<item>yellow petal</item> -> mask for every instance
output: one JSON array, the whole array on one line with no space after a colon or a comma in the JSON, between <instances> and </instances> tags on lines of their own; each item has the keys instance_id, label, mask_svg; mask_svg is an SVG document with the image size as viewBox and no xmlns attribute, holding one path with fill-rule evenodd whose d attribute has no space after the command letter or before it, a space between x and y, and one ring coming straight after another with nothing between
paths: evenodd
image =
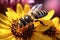
<instances>
[{"instance_id":1,"label":"yellow petal","mask_svg":"<svg viewBox=\"0 0 60 40\"><path fill-rule=\"evenodd\" d=\"M16 40L16 39L13 35L7 38L5 39L8 40Z\"/></svg>"},{"instance_id":2,"label":"yellow petal","mask_svg":"<svg viewBox=\"0 0 60 40\"><path fill-rule=\"evenodd\" d=\"M16 40L15 36L14 38L13 36L12 40Z\"/></svg>"},{"instance_id":3,"label":"yellow petal","mask_svg":"<svg viewBox=\"0 0 60 40\"><path fill-rule=\"evenodd\" d=\"M2 24L7 25L7 24L0 20L0 24Z\"/></svg>"},{"instance_id":4,"label":"yellow petal","mask_svg":"<svg viewBox=\"0 0 60 40\"><path fill-rule=\"evenodd\" d=\"M59 19L60 18L56 17L51 20L55 23L59 23Z\"/></svg>"},{"instance_id":5,"label":"yellow petal","mask_svg":"<svg viewBox=\"0 0 60 40\"><path fill-rule=\"evenodd\" d=\"M57 27L59 23L59 19L60 18L56 17L52 19L53 23L54 23L55 27Z\"/></svg>"},{"instance_id":6,"label":"yellow petal","mask_svg":"<svg viewBox=\"0 0 60 40\"><path fill-rule=\"evenodd\" d=\"M22 16L23 9L21 5L21 4L18 3L17 6L16 11L20 19Z\"/></svg>"},{"instance_id":7,"label":"yellow petal","mask_svg":"<svg viewBox=\"0 0 60 40\"><path fill-rule=\"evenodd\" d=\"M49 36L41 34L41 33L34 32L34 34L32 36L31 40L51 40L53 39L49 37Z\"/></svg>"},{"instance_id":8,"label":"yellow petal","mask_svg":"<svg viewBox=\"0 0 60 40\"><path fill-rule=\"evenodd\" d=\"M34 27L36 27L36 31L40 31L42 32L48 30L50 27L53 26L53 24L52 21L49 20L40 20L41 22L34 22ZM42 23L41 22L42 22Z\"/></svg>"},{"instance_id":9,"label":"yellow petal","mask_svg":"<svg viewBox=\"0 0 60 40\"><path fill-rule=\"evenodd\" d=\"M51 27L49 26L38 25L38 27L37 25L35 30L41 32L43 32L49 29Z\"/></svg>"},{"instance_id":10,"label":"yellow petal","mask_svg":"<svg viewBox=\"0 0 60 40\"><path fill-rule=\"evenodd\" d=\"M16 20L18 17L18 16L15 11L10 8L7 8L8 11L10 15L10 18L12 15L12 19Z\"/></svg>"},{"instance_id":11,"label":"yellow petal","mask_svg":"<svg viewBox=\"0 0 60 40\"><path fill-rule=\"evenodd\" d=\"M3 22L8 25L12 25L11 24L9 21L5 20L4 20L0 18L0 21Z\"/></svg>"},{"instance_id":12,"label":"yellow petal","mask_svg":"<svg viewBox=\"0 0 60 40\"><path fill-rule=\"evenodd\" d=\"M8 29L4 29L0 28L0 39L6 38L10 36L11 34L12 36L11 32L12 31Z\"/></svg>"},{"instance_id":13,"label":"yellow petal","mask_svg":"<svg viewBox=\"0 0 60 40\"><path fill-rule=\"evenodd\" d=\"M11 28L7 25L1 24L0 22L0 28L10 29L8 28Z\"/></svg>"},{"instance_id":14,"label":"yellow petal","mask_svg":"<svg viewBox=\"0 0 60 40\"><path fill-rule=\"evenodd\" d=\"M38 27L36 26L40 25L40 22L32 22L34 23L34 27Z\"/></svg>"},{"instance_id":15,"label":"yellow petal","mask_svg":"<svg viewBox=\"0 0 60 40\"><path fill-rule=\"evenodd\" d=\"M6 38L2 39L0 39L1 40L16 40L16 38L12 35Z\"/></svg>"},{"instance_id":16,"label":"yellow petal","mask_svg":"<svg viewBox=\"0 0 60 40\"><path fill-rule=\"evenodd\" d=\"M1 13L0 12L0 17L1 19L9 21L7 17Z\"/></svg>"},{"instance_id":17,"label":"yellow petal","mask_svg":"<svg viewBox=\"0 0 60 40\"><path fill-rule=\"evenodd\" d=\"M54 14L55 11L54 10L50 10L46 16L41 19L43 19L48 20L52 18Z\"/></svg>"},{"instance_id":18,"label":"yellow petal","mask_svg":"<svg viewBox=\"0 0 60 40\"><path fill-rule=\"evenodd\" d=\"M25 14L26 13L30 10L30 6L27 4L25 4L24 9Z\"/></svg>"},{"instance_id":19,"label":"yellow petal","mask_svg":"<svg viewBox=\"0 0 60 40\"><path fill-rule=\"evenodd\" d=\"M6 14L10 21L12 21L12 19L13 19L11 14L8 12L6 12Z\"/></svg>"},{"instance_id":20,"label":"yellow petal","mask_svg":"<svg viewBox=\"0 0 60 40\"><path fill-rule=\"evenodd\" d=\"M3 22L10 25L11 24L9 19L4 15L0 13L0 24L3 20Z\"/></svg>"},{"instance_id":21,"label":"yellow petal","mask_svg":"<svg viewBox=\"0 0 60 40\"><path fill-rule=\"evenodd\" d=\"M26 15L24 11L23 11L21 15L22 15L22 17L23 19L25 15Z\"/></svg>"},{"instance_id":22,"label":"yellow petal","mask_svg":"<svg viewBox=\"0 0 60 40\"><path fill-rule=\"evenodd\" d=\"M60 33L60 24L59 24L55 26L58 32L59 31Z\"/></svg>"},{"instance_id":23,"label":"yellow petal","mask_svg":"<svg viewBox=\"0 0 60 40\"><path fill-rule=\"evenodd\" d=\"M53 24L52 20L45 20L41 19L40 21L42 21L45 25L52 26L53 26Z\"/></svg>"}]
</instances>

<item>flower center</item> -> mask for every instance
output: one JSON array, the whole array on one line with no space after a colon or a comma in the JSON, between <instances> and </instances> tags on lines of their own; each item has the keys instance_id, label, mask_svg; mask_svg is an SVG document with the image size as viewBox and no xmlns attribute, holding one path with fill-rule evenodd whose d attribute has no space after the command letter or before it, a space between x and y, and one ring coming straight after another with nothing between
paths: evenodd
<instances>
[{"instance_id":1,"label":"flower center","mask_svg":"<svg viewBox=\"0 0 60 40\"><path fill-rule=\"evenodd\" d=\"M17 38L21 38L25 39L30 38L33 33L34 29L34 24L32 23L28 23L28 24L24 26L23 24L22 27L18 21L14 21L12 25L11 32L12 30L13 35Z\"/></svg>"}]
</instances>

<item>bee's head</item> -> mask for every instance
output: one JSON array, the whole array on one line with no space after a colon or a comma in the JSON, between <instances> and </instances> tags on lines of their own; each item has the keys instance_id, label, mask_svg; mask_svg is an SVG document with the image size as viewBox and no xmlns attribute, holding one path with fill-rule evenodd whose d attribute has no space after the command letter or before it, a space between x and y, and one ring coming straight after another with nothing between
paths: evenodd
<instances>
[{"instance_id":1,"label":"bee's head","mask_svg":"<svg viewBox=\"0 0 60 40\"><path fill-rule=\"evenodd\" d=\"M32 20L33 19L29 16L27 14L24 18L21 18L19 19L20 23L23 23L21 24L25 26L26 24L31 22Z\"/></svg>"}]
</instances>

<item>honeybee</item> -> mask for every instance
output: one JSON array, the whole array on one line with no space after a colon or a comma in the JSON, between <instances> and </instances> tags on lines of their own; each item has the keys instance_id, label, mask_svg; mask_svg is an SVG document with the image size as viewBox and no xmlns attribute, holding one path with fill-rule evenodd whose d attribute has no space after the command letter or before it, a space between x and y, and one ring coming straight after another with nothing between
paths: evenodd
<instances>
[{"instance_id":1,"label":"honeybee","mask_svg":"<svg viewBox=\"0 0 60 40\"><path fill-rule=\"evenodd\" d=\"M34 5L31 9L27 14L27 15L24 16L24 18L20 18L20 22L24 25L25 25L30 22L33 22L35 20L33 19L38 19L47 15L47 12L45 10L41 10L42 6L42 4L38 4Z\"/></svg>"}]
</instances>

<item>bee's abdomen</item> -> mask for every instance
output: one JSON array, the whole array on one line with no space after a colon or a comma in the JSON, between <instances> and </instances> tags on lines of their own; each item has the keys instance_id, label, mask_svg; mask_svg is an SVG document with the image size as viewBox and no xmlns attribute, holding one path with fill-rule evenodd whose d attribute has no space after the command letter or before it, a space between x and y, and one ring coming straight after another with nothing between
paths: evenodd
<instances>
[{"instance_id":1,"label":"bee's abdomen","mask_svg":"<svg viewBox=\"0 0 60 40\"><path fill-rule=\"evenodd\" d=\"M42 10L38 11L32 12L32 16L36 19L43 17L47 15L47 12L45 10Z\"/></svg>"}]
</instances>

